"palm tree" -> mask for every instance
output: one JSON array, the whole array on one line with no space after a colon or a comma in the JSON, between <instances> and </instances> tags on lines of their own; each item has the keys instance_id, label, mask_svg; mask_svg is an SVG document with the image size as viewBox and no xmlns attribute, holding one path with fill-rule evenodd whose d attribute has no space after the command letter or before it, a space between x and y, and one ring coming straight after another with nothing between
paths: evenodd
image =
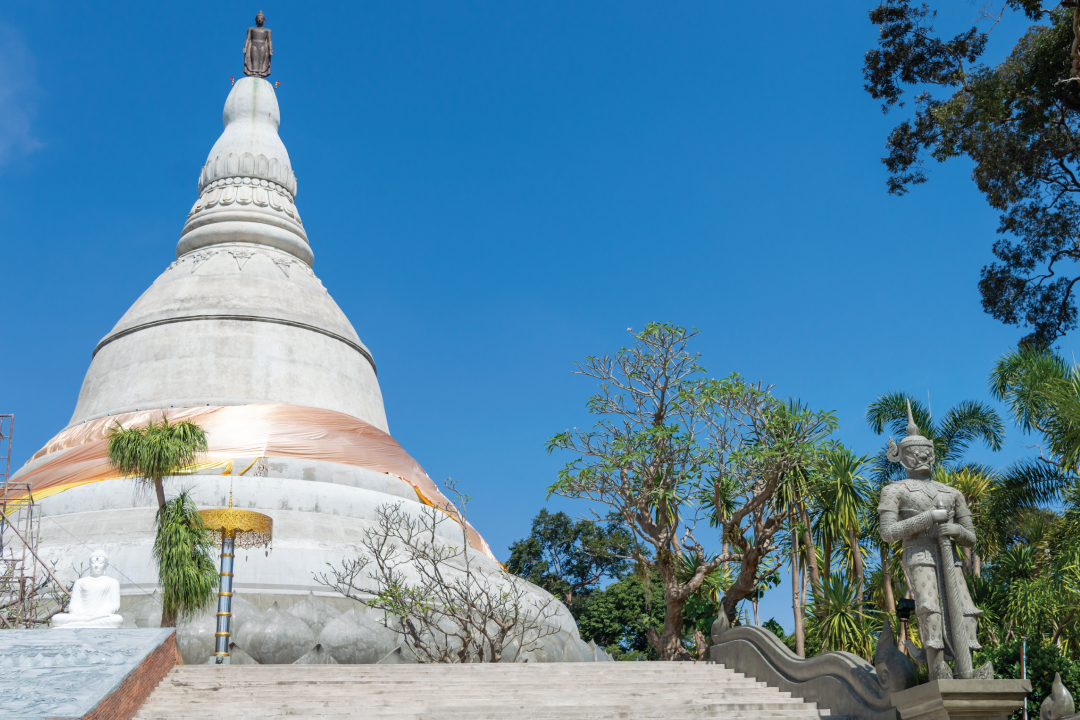
<instances>
[{"instance_id":1,"label":"palm tree","mask_svg":"<svg viewBox=\"0 0 1080 720\"><path fill-rule=\"evenodd\" d=\"M827 481L822 498L823 504L830 511L823 517L834 526L829 529L828 535L836 537L847 536L849 560L852 571L858 612L862 613L864 600L864 568L859 536L866 513L869 494L869 483L859 473L866 464L867 456L858 457L849 449L837 444L826 452Z\"/></svg>"},{"instance_id":2,"label":"palm tree","mask_svg":"<svg viewBox=\"0 0 1080 720\"><path fill-rule=\"evenodd\" d=\"M786 517L788 534L781 543L783 551L787 551L791 571L792 601L794 624L795 652L800 657L805 657L805 616L800 590L803 575L799 562L802 550L800 547L801 525L799 518L799 507L808 492L807 483L807 474L801 468L794 472L785 473L780 479L772 501L778 510L778 514Z\"/></svg>"},{"instance_id":3,"label":"palm tree","mask_svg":"<svg viewBox=\"0 0 1080 720\"><path fill-rule=\"evenodd\" d=\"M153 553L158 565L158 576L162 592L162 627L175 627L177 616L196 612L204 606L206 595L217 583L204 574L207 561L211 572L214 566L212 548L205 554L200 533L201 522L190 499L183 493L181 503L166 502L162 480L193 464L207 449L206 433L194 423L185 421L170 424L164 413L160 423L150 422L146 428L135 427L124 429L117 424L108 435L107 456L114 468L121 473L152 484L158 503L155 539Z\"/></svg>"},{"instance_id":4,"label":"palm tree","mask_svg":"<svg viewBox=\"0 0 1080 720\"><path fill-rule=\"evenodd\" d=\"M912 415L922 435L934 443L936 464L947 468L959 465L972 443L980 439L990 450L1000 451L1005 433L1004 424L996 410L987 404L977 401L963 401L946 412L939 423L935 423L928 410L917 400L911 399ZM905 435L907 423L907 402L911 396L900 392L891 392L880 396L870 404L866 414L867 423L875 433L881 435L887 431L898 439ZM905 476L901 465L888 462L883 448L872 462L874 477L880 481L899 479Z\"/></svg>"},{"instance_id":5,"label":"palm tree","mask_svg":"<svg viewBox=\"0 0 1080 720\"><path fill-rule=\"evenodd\" d=\"M204 526L196 505L185 490L158 510L156 521L156 535L152 553L157 563L162 602L162 627L175 627L179 618L189 618L210 605L214 599L219 577L214 560L215 543L212 535Z\"/></svg>"},{"instance_id":6,"label":"palm tree","mask_svg":"<svg viewBox=\"0 0 1080 720\"><path fill-rule=\"evenodd\" d=\"M1003 355L990 375L990 392L997 399L1006 403L1016 423L1025 434L1041 434L1044 445L1038 459L1018 462L1006 474L1005 483L1018 492L1028 488L1044 501L1056 497L1067 482L1080 474L1080 367L1068 365L1063 358L1046 349L1023 348Z\"/></svg>"},{"instance_id":7,"label":"palm tree","mask_svg":"<svg viewBox=\"0 0 1080 720\"><path fill-rule=\"evenodd\" d=\"M935 480L954 487L962 494L971 513L977 539L975 548L963 547L964 561L964 569L966 573L980 576L983 558L994 555L1000 547L996 525L1000 523L992 510L999 512L1006 509L995 505L995 493L1001 486L998 473L988 466L977 464L967 464L951 472L943 468L937 468L934 474Z\"/></svg>"},{"instance_id":8,"label":"palm tree","mask_svg":"<svg viewBox=\"0 0 1080 720\"><path fill-rule=\"evenodd\" d=\"M125 475L132 476L153 485L160 510L166 503L163 486L163 478L195 463L199 456L207 451L206 433L197 425L186 421L170 424L164 413L160 423L150 422L146 428L135 427L124 429L117 424L110 432L108 438L107 457L116 470Z\"/></svg>"},{"instance_id":9,"label":"palm tree","mask_svg":"<svg viewBox=\"0 0 1080 720\"><path fill-rule=\"evenodd\" d=\"M803 525L800 514L800 507L804 506L807 490L805 472L794 472L786 475L782 496L778 488L778 493L787 509L788 522L790 533L790 556L793 616L794 616L796 654L800 657L805 657L805 638L806 630L805 607L805 564L799 562L805 549L802 545L809 533L809 527Z\"/></svg>"},{"instance_id":10,"label":"palm tree","mask_svg":"<svg viewBox=\"0 0 1080 720\"><path fill-rule=\"evenodd\" d=\"M820 546L821 551L820 570L820 581L824 582L832 576L834 550L847 539L845 530L838 516L838 509L832 500L835 493L829 464L827 460L815 473L811 487L814 510L813 534Z\"/></svg>"},{"instance_id":11,"label":"palm tree","mask_svg":"<svg viewBox=\"0 0 1080 720\"><path fill-rule=\"evenodd\" d=\"M1052 457L1045 459L1056 463L1063 472L1076 472L1080 459L1080 368L1068 364L1063 358L1045 348L1022 348L1005 354L999 360L990 376L990 391L995 398L1006 403L1015 420L1024 433L1042 433Z\"/></svg>"},{"instance_id":12,"label":"palm tree","mask_svg":"<svg viewBox=\"0 0 1080 720\"><path fill-rule=\"evenodd\" d=\"M855 611L855 589L844 574L838 573L822 582L822 601L815 601L814 612L810 619L809 636L819 652L838 651L851 652L869 660L873 653L875 641L874 634L879 628L875 617Z\"/></svg>"}]
</instances>

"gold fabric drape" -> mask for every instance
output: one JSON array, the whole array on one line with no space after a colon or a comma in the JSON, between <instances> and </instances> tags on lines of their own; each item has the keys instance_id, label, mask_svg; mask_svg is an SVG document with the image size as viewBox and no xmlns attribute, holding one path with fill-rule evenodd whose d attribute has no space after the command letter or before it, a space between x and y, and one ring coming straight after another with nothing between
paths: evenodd
<instances>
[{"instance_id":1,"label":"gold fabric drape","mask_svg":"<svg viewBox=\"0 0 1080 720\"><path fill-rule=\"evenodd\" d=\"M411 485L423 503L440 509L461 523L460 513L418 463L388 434L352 416L328 410L277 403L233 406L214 406L131 412L93 420L62 430L32 457L32 461L63 449L68 451L19 476L17 481L30 483L35 498L42 498L79 485L121 477L107 461L106 450L109 429L117 425L124 428L144 426L165 416L172 422L187 420L197 424L207 433L208 451L204 459L211 464L224 463L236 457L291 458L330 461L393 475ZM467 524L470 546L495 560L489 546L472 526Z\"/></svg>"}]
</instances>

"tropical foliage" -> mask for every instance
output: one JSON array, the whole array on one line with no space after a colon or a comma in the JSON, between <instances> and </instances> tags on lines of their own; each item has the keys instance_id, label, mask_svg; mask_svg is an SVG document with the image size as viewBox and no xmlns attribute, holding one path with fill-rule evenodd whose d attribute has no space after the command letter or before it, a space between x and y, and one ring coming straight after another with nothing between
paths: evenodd
<instances>
[{"instance_id":1,"label":"tropical foliage","mask_svg":"<svg viewBox=\"0 0 1080 720\"><path fill-rule=\"evenodd\" d=\"M663 586L658 576L644 576L636 572L591 593L585 601L578 606L575 615L582 639L595 642L602 647L616 660L658 659L658 654L649 642L647 630L662 627L665 609Z\"/></svg>"},{"instance_id":2,"label":"tropical foliage","mask_svg":"<svg viewBox=\"0 0 1080 720\"><path fill-rule=\"evenodd\" d=\"M161 627L175 627L178 619L187 619L206 609L214 600L219 578L214 560L215 548L212 534L205 528L197 508L186 491L168 501L159 509L156 520L156 534L152 552L158 568L162 607Z\"/></svg>"},{"instance_id":3,"label":"tropical foliage","mask_svg":"<svg viewBox=\"0 0 1080 720\"><path fill-rule=\"evenodd\" d=\"M152 421L144 428L139 427L121 428L118 424L108 433L107 458L114 468L121 473L152 485L157 498L159 509L166 503L162 479L194 464L207 449L206 433L196 424L185 421L170 423L164 414L159 424Z\"/></svg>"},{"instance_id":4,"label":"tropical foliage","mask_svg":"<svg viewBox=\"0 0 1080 720\"><path fill-rule=\"evenodd\" d=\"M818 461L824 439L836 424L830 414L813 411L797 401L783 402L773 397L765 385L749 383L735 373L719 379L709 376L689 347L698 332L670 324L652 323L633 335L634 343L612 355L588 357L578 372L599 382L600 391L586 403L596 422L591 429L560 432L548 440L548 451L564 451L571 458L548 493L592 502L604 511L596 517L615 521L631 535L628 557L646 573L657 573L664 590L665 617L660 630L646 629L651 645L662 660L684 659L690 655L683 642L684 608L723 564L738 568L719 602L730 616L740 601L756 594L763 579L760 566L773 549L775 535L783 529L786 513L772 501L789 476ZM720 531L725 546L714 556L695 536L696 521L706 515ZM689 558L693 571L688 575L680 572Z\"/></svg>"},{"instance_id":5,"label":"tropical foliage","mask_svg":"<svg viewBox=\"0 0 1080 720\"><path fill-rule=\"evenodd\" d=\"M882 487L904 475L884 454L885 435L898 439L907 434L909 401L918 431L933 442L937 461L932 479L958 489L971 511L977 541L960 556L972 598L981 611L978 639L1001 677L1013 675L1018 643L1027 636L1033 683L1040 689L1060 670L1067 686L1080 686L1080 496L1080 370L1050 351L1027 345L1002 357L989 375L989 394L1007 409L1006 419L988 401L965 400L937 415L907 392L888 392L869 401L865 420L883 443L860 455L836 438L832 417L811 411L797 400L777 401L768 388L731 375L719 381L710 378L686 346L696 333L672 326L649 326L633 349L587 361L583 373L602 380L601 393L590 400L589 409L601 418L593 430L562 433L549 441L549 448L576 452L551 492L591 500L605 512L595 517L609 538L624 530L628 543L611 552L631 561L603 579L596 570L576 574L589 580L573 591L583 601L571 606L582 633L622 659L694 656L716 615L724 611L736 622L759 622L756 601L786 582L794 613L794 631L790 635L773 619L765 625L801 656L842 649L871 660L881 628L888 622L898 639L920 645L917 616L901 621L896 608L908 597L900 544L880 541L877 509ZM1004 468L971 459L976 447L992 453L1003 447L1008 419L1034 440L1034 455ZM534 529L574 524L543 513ZM660 633L668 633L682 653L665 652ZM514 544L522 558L530 544Z\"/></svg>"},{"instance_id":6,"label":"tropical foliage","mask_svg":"<svg viewBox=\"0 0 1080 720\"><path fill-rule=\"evenodd\" d=\"M146 427L123 428L116 424L108 434L107 457L112 466L121 473L153 487L158 505L153 555L157 563L163 603L162 626L175 626L178 617L184 617L204 607L218 581L213 569L212 555L205 550L207 540L197 510L188 496L183 493L172 501L165 500L164 479L192 466L207 449L206 433L196 424L184 421L171 424L163 413L160 423L150 421Z\"/></svg>"},{"instance_id":7,"label":"tropical foliage","mask_svg":"<svg viewBox=\"0 0 1080 720\"><path fill-rule=\"evenodd\" d=\"M629 534L615 525L572 519L564 512L551 513L542 508L533 521L530 537L514 542L510 547L511 555L505 566L508 571L541 587L561 599L572 612L589 594L603 579L623 577L629 570L628 558L630 539Z\"/></svg>"}]
</instances>

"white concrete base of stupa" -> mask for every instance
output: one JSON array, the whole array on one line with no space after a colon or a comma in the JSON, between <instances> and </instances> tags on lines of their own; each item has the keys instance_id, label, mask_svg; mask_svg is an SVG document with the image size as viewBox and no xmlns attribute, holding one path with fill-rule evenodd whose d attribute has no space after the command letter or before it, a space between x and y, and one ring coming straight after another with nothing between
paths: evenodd
<instances>
[{"instance_id":1,"label":"white concrete base of stupa","mask_svg":"<svg viewBox=\"0 0 1080 720\"><path fill-rule=\"evenodd\" d=\"M236 549L234 592L260 612L276 606L287 611L311 594L341 613L353 607L370 614L356 603L316 582L315 575L360 554L366 533L375 527L378 507L395 502L418 515L426 510L410 485L392 476L357 467L322 461L263 458L235 458L232 466L245 475L193 474L165 479L167 497L186 489L199 508L226 507L231 491L234 506L270 515L274 523L272 548ZM127 626L155 627L158 619L151 596L157 589L156 567L152 555L156 501L151 490L128 478L92 482L48 497L37 503L41 511L39 554L65 583L75 580L93 550L103 550L111 559L107 573L121 582L122 610ZM575 622L563 604L535 585L528 584L533 608L548 607L551 616L545 624L559 635L543 655L547 660L580 659L589 647L580 640ZM449 518L439 526L439 535L449 543L462 546L460 527ZM498 572L499 566L481 553L470 550L470 559L483 571ZM196 630L181 626L178 637L181 647L192 647L186 636ZM203 617L202 634L213 624Z\"/></svg>"}]
</instances>

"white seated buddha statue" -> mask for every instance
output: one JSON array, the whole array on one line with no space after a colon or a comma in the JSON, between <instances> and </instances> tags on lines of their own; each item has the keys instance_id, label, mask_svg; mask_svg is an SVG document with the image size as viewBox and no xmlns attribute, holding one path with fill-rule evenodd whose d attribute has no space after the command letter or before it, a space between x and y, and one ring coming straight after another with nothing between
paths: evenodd
<instances>
[{"instance_id":1,"label":"white seated buddha statue","mask_svg":"<svg viewBox=\"0 0 1080 720\"><path fill-rule=\"evenodd\" d=\"M71 590L68 612L52 615L51 622L53 628L120 628L124 619L116 613L120 605L120 585L116 579L105 576L104 572L108 564L108 557L104 552L95 551L90 559L91 575L77 580Z\"/></svg>"}]
</instances>

